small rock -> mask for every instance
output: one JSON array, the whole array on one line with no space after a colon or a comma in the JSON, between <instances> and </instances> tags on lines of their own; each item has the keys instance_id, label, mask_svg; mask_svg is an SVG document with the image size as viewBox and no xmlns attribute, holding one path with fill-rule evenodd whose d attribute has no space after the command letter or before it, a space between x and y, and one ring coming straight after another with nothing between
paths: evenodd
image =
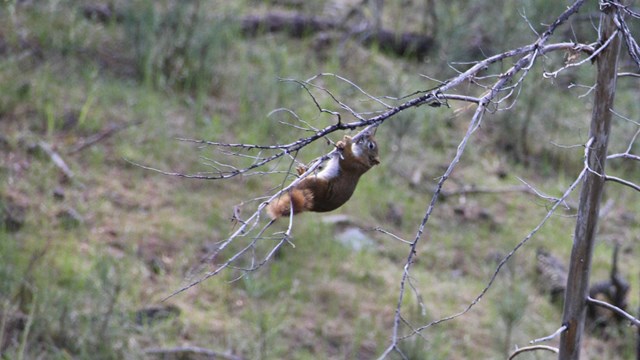
<instances>
[{"instance_id":1,"label":"small rock","mask_svg":"<svg viewBox=\"0 0 640 360\"><path fill-rule=\"evenodd\" d=\"M333 215L329 215L322 217L322 222L326 224L338 226L350 225L353 223L351 218L349 216L342 214L335 214Z\"/></svg>"},{"instance_id":2,"label":"small rock","mask_svg":"<svg viewBox=\"0 0 640 360\"><path fill-rule=\"evenodd\" d=\"M368 236L359 228L355 227L348 227L336 234L336 238L339 242L348 247L356 251L360 251L366 248L372 248L375 246L375 242Z\"/></svg>"}]
</instances>

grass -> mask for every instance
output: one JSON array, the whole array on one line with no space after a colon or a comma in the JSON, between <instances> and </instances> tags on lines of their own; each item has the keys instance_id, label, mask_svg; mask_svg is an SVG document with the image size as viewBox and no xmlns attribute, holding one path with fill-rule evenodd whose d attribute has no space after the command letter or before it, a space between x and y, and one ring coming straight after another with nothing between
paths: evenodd
<instances>
[{"instance_id":1,"label":"grass","mask_svg":"<svg viewBox=\"0 0 640 360\"><path fill-rule=\"evenodd\" d=\"M282 177L247 178L236 181L196 181L163 176L129 164L125 159L172 171L189 172L209 170L198 157L219 159L224 154L176 141L176 137L268 144L295 140L305 133L280 123L297 121L286 112L268 112L285 107L319 128L336 120L319 112L299 85L279 78L305 79L324 71L346 76L372 94L399 96L433 86L417 73L453 73L449 68L439 68L454 55L469 51L447 41L426 64L417 64L372 52L349 41L319 57L312 52L315 39L292 40L279 33L246 39L227 23L233 14L245 14L249 1L230 5L193 1L190 6L203 8L203 16L188 24L194 13L169 1L161 5L142 0L130 6L144 8L119 23L96 24L82 18L77 1L22 4L7 2L8 11L0 13L0 41L8 46L0 62L0 133L3 139L0 166L0 209L12 205L24 210L24 223L18 231L0 229L0 351L2 358L141 358L146 348L197 345L256 359L373 358L387 347L407 246L381 233L366 231L376 246L357 252L334 240L335 228L322 222L322 215L306 214L296 219L295 248L286 244L277 258L245 278L230 270L162 304L158 301L181 286L206 249L228 236L233 205L268 192ZM419 293L406 292L403 305L405 318L416 326L463 310L483 288L496 267L495 259L511 250L545 215L550 203L527 194L511 193L453 196L440 200L420 244L412 276ZM487 117L446 190L465 184L496 188L520 184L518 176L554 197L570 183L582 161L581 149L562 149L548 143L583 143L589 104L565 95L531 99L558 90L555 84L542 83L524 90L517 110ZM573 211L562 210L520 251L483 300L463 318L439 325L401 343L401 350L410 358L502 358L507 348L551 333L557 328L561 310L535 289L534 250L542 245L563 259L568 259L574 222ZM436 180L448 163L466 126L468 110L453 108L419 108L390 119L378 131L383 163L364 176L352 200L340 210L368 230L381 225L406 239L413 239ZM633 287L638 284L637 243L639 204L627 190L612 186L604 197L613 201L612 211L602 219L594 261L594 280L608 277L613 241L623 242L621 266ZM621 359L632 357L633 335L625 331L609 342L587 337L587 353ZM326 76L317 82L359 109L371 109L371 103L345 83ZM50 143L77 176L73 182L64 179L48 157L28 151L38 140ZM67 150L111 124L130 124L125 129L75 154ZM530 120L530 161L527 165L505 143L522 141L515 135ZM620 111L626 114L638 113L633 92L619 94ZM330 145L318 142L299 155L304 163L329 150ZM142 316L150 307L171 305L180 310L163 318ZM403 211L402 224L393 223L387 216L389 203L397 202ZM638 169L612 161L612 170L621 176L637 177ZM623 120L614 123L614 134L624 140L635 126ZM60 214L70 207L81 215L80 223L66 224ZM332 107L328 94L314 90L322 107ZM631 291L630 308L638 307L637 291ZM452 31L460 27L453 21L442 26ZM439 4L437 12L455 11ZM168 9L183 11L172 18ZM387 18L387 26L400 26ZM517 35L504 41L519 42ZM410 179L421 174L417 185Z\"/></svg>"}]
</instances>

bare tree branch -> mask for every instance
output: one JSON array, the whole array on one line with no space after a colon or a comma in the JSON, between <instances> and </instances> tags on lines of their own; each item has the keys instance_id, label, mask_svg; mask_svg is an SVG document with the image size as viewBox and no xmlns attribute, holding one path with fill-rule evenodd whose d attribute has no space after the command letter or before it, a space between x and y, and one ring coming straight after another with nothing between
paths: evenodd
<instances>
[{"instance_id":1,"label":"bare tree branch","mask_svg":"<svg viewBox=\"0 0 640 360\"><path fill-rule=\"evenodd\" d=\"M452 320L465 314L471 310L482 298L486 293L490 289L502 268L517 251L521 247L538 232L551 217L557 209L573 191L581 181L588 170L584 169L582 171L561 197L556 201L538 225L513 248L499 263L487 284L477 297L461 311L457 313L431 322L416 329L420 332L428 328L441 323ZM406 338L412 335L412 333L401 338L402 339Z\"/></svg>"},{"instance_id":2,"label":"bare tree branch","mask_svg":"<svg viewBox=\"0 0 640 360\"><path fill-rule=\"evenodd\" d=\"M383 122L398 113L406 109L424 104L432 104L441 105L443 100L455 100L479 104L483 100L472 96L457 94L450 94L446 92L475 77L478 72L482 71L489 65L509 58L527 54L518 68L526 73L538 55L554 51L572 49L589 53L593 52L593 46L589 45L570 43L562 43L545 45L544 41L552 34L548 29L536 43L495 55L478 62L456 77L431 90L412 93L422 95L405 102L395 107L391 107L377 97L370 95L352 82L331 73L322 73L310 78L307 82L293 79L283 79L283 81L292 81L302 86L308 94L320 112L325 112L337 117L337 122L317 131L312 135L287 144L265 145L234 143L226 143L211 141L179 138L178 140L201 145L206 145L223 148L234 148L244 150L273 150L274 154L260 158L250 165L243 168L235 168L228 171L218 171L214 174L206 173L189 174L177 172L165 171L129 160L125 160L139 167L166 175L186 178L214 180L226 179L241 175L245 175L251 171L281 158L286 155L293 154L311 143L332 133L342 130L352 130ZM321 76L332 76L354 87L368 98L384 106L384 110L378 115L367 118L341 101L327 89L309 82ZM315 97L310 91L310 87L315 88L329 95L338 106L359 120L347 123L343 122L339 112L322 108ZM513 74L500 74L500 88L491 90L493 94L484 106L485 109L499 92L513 88L522 82L522 75L514 85L507 86L504 80L513 78ZM511 95L507 94L498 101L503 101ZM554 29L560 24L552 24L550 28Z\"/></svg>"},{"instance_id":3,"label":"bare tree branch","mask_svg":"<svg viewBox=\"0 0 640 360\"><path fill-rule=\"evenodd\" d=\"M558 73L572 67L580 66L596 58L602 51L608 47L611 42L618 34L617 30L600 46L596 49L586 58L580 61L570 63L551 73L546 72L542 75L547 78L553 78L557 77Z\"/></svg>"},{"instance_id":4,"label":"bare tree branch","mask_svg":"<svg viewBox=\"0 0 640 360\"><path fill-rule=\"evenodd\" d=\"M640 74L636 73L626 72L625 72L618 73L617 77L633 77L640 78Z\"/></svg>"},{"instance_id":5,"label":"bare tree branch","mask_svg":"<svg viewBox=\"0 0 640 360\"><path fill-rule=\"evenodd\" d=\"M617 8L622 10L627 14L635 18L640 19L640 12L631 9L627 6L623 4L617 2L609 1L605 1L608 6L614 6Z\"/></svg>"},{"instance_id":6,"label":"bare tree branch","mask_svg":"<svg viewBox=\"0 0 640 360\"><path fill-rule=\"evenodd\" d=\"M600 300L589 297L587 297L587 302L592 304L598 306L605 308L627 319L631 324L635 326L640 327L640 320L639 320L620 308L616 306Z\"/></svg>"},{"instance_id":7,"label":"bare tree branch","mask_svg":"<svg viewBox=\"0 0 640 360\"><path fill-rule=\"evenodd\" d=\"M610 181L618 183L629 187L639 192L640 192L640 185L634 183L630 181L613 176L605 175L604 177L606 181Z\"/></svg>"},{"instance_id":8,"label":"bare tree branch","mask_svg":"<svg viewBox=\"0 0 640 360\"><path fill-rule=\"evenodd\" d=\"M617 2L608 0L601 2L601 10L604 10L606 7L611 6L615 7L617 10L614 16L614 22L617 27L622 33L624 39L627 46L627 49L630 56L638 66L640 69L640 47L632 35L629 28L624 19L621 10L635 17L638 14L631 10L627 7Z\"/></svg>"},{"instance_id":9,"label":"bare tree branch","mask_svg":"<svg viewBox=\"0 0 640 360\"><path fill-rule=\"evenodd\" d=\"M626 153L622 153L620 154L613 154L608 156L608 159L612 159L619 158L628 159L638 161L640 161L640 156Z\"/></svg>"},{"instance_id":10,"label":"bare tree branch","mask_svg":"<svg viewBox=\"0 0 640 360\"><path fill-rule=\"evenodd\" d=\"M464 79L468 79L469 75L477 73L479 64L483 66L492 61L521 54L526 54L519 60L506 72L500 75L499 79L484 96L482 96L468 127L467 132L458 146L456 153L445 172L438 182L431 201L420 224L403 270L396 309L391 341L389 346L378 359L383 359L393 351L398 351L397 345L401 311L405 290L405 285L409 276L409 272L413 259L417 252L417 245L422 235L442 189L442 185L448 178L459 161L471 136L479 126L487 106L507 85L519 72L523 71L516 83L520 83L537 58L542 52L544 45L555 29L580 8L584 1L577 1L555 20L541 36L532 44L488 58L476 64L453 80L438 88L441 93L449 86L460 83ZM492 284L501 268L515 252L520 247L541 227L556 209L560 202L556 202L540 225L513 249L510 254L502 260L487 286L475 300L464 310L458 313L432 322L417 329L418 332L436 324L456 318L466 313L481 299ZM579 181L575 181L562 199L566 198ZM580 180L587 170L583 170L578 178Z\"/></svg>"}]
</instances>

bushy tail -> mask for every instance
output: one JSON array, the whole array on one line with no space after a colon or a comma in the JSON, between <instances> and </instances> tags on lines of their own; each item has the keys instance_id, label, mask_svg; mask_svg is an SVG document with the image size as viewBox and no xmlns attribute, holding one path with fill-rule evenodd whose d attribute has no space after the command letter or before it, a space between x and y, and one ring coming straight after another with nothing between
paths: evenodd
<instances>
[{"instance_id":1,"label":"bushy tail","mask_svg":"<svg viewBox=\"0 0 640 360\"><path fill-rule=\"evenodd\" d=\"M267 214L274 220L275 220L283 216L289 216L291 213L291 207L293 204L293 215L309 209L309 205L311 201L311 194L306 194L305 190L293 189L289 192L282 195L267 206Z\"/></svg>"}]
</instances>

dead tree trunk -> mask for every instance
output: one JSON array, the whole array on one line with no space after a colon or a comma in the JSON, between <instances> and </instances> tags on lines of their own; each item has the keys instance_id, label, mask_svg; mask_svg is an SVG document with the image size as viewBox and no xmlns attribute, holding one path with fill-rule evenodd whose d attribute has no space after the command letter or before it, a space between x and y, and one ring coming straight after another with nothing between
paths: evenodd
<instances>
[{"instance_id":1,"label":"dead tree trunk","mask_svg":"<svg viewBox=\"0 0 640 360\"><path fill-rule=\"evenodd\" d=\"M590 167L585 176L581 190L577 221L574 236L564 303L563 324L567 326L567 330L561 335L559 360L579 359L580 355L581 339L583 334L586 308L586 300L588 295L590 270L600 203L605 181L604 173L610 132L611 111L613 107L616 85L616 76L618 56L620 49L620 35L617 35L603 52L597 58L597 77L589 139L586 146L586 164ZM600 21L600 40L602 44L617 30L614 20L614 9L610 7L603 9Z\"/></svg>"}]
</instances>

